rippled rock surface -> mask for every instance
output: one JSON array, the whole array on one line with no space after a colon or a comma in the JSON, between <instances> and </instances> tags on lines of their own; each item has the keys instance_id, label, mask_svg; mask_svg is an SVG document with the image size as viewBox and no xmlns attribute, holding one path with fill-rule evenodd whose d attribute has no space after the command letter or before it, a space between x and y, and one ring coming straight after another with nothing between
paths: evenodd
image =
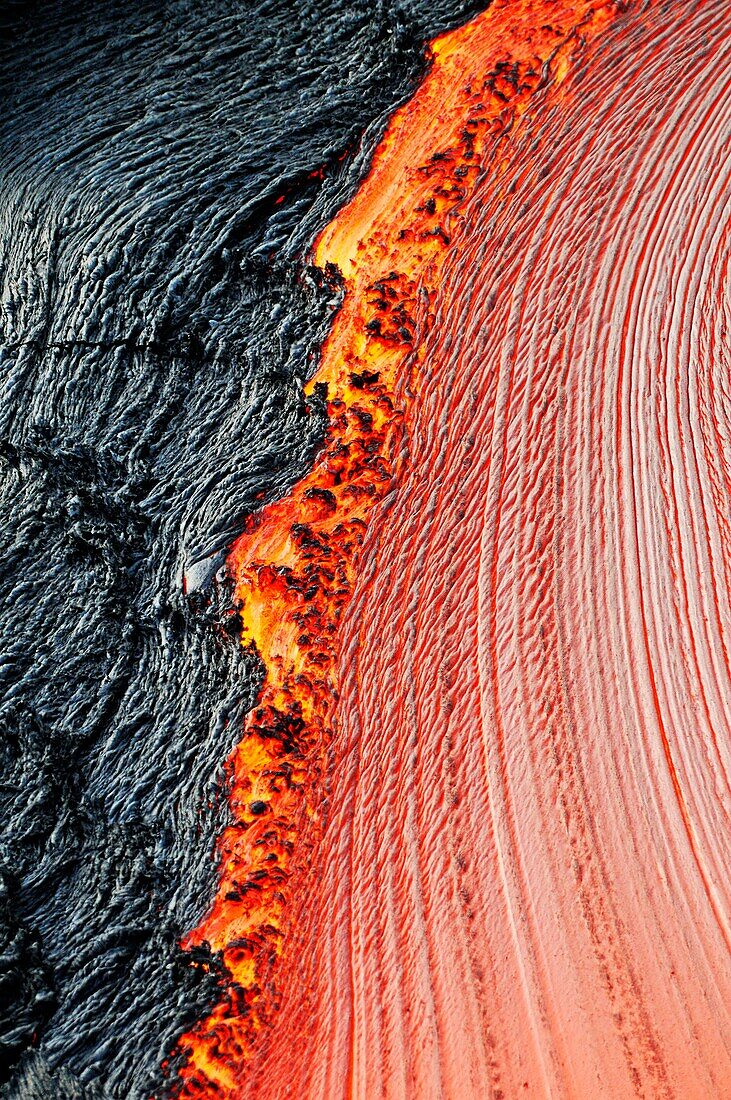
<instances>
[{"instance_id":1,"label":"rippled rock surface","mask_svg":"<svg viewBox=\"0 0 731 1100\"><path fill-rule=\"evenodd\" d=\"M226 1097L255 1100L511 1100L515 1097L720 1100L731 1093L731 703L731 485L728 324L731 24L722 0L668 3L571 0L498 0L475 18L460 5L165 8L55 8L14 16L5 80L2 212L3 703L0 929L8 1097Z\"/></svg>"}]
</instances>

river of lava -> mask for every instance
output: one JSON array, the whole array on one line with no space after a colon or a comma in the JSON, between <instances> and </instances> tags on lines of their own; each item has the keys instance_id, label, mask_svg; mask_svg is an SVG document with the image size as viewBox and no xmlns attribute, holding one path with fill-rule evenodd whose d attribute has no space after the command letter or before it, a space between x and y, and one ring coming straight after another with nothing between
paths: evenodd
<instances>
[{"instance_id":1,"label":"river of lava","mask_svg":"<svg viewBox=\"0 0 731 1100\"><path fill-rule=\"evenodd\" d=\"M730 820L731 802L731 385L728 206L731 193L731 27L725 1L638 4L496 1L484 15L433 43L431 69L414 97L394 115L359 193L315 242L314 261L341 270L346 293L310 387L327 396L331 427L314 469L289 495L253 516L231 555L246 644L256 646L266 668L265 685L230 764L232 824L220 841L221 883L212 911L188 939L221 950L231 978L219 1005L181 1040L183 1096L374 1098L667 1097L702 1100L731 1096Z\"/></svg>"}]
</instances>

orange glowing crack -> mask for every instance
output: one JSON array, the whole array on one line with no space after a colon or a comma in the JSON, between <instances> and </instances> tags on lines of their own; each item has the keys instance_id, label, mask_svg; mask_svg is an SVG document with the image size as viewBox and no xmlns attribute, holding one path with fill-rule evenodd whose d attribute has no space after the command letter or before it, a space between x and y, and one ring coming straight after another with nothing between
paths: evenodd
<instances>
[{"instance_id":1,"label":"orange glowing crack","mask_svg":"<svg viewBox=\"0 0 731 1100\"><path fill-rule=\"evenodd\" d=\"M375 154L370 173L353 200L316 239L311 258L318 266L336 265L345 280L345 299L323 348L320 366L305 391L326 387L329 422L325 443L313 469L288 495L251 517L228 558L243 625L242 644L256 649L267 671L256 709L248 715L241 742L228 762L232 824L219 839L220 883L211 911L185 941L187 948L207 942L222 956L230 978L217 1007L178 1041L186 1062L180 1074L180 1096L239 1095L262 1028L274 1025L277 1009L276 964L286 937L292 896L324 825L322 788L334 742L333 710L339 693L333 669L342 612L351 594L365 528L375 509L395 484L410 393L423 382L423 337L433 323L431 294L457 260L462 211L488 165L499 180L499 137L516 124L539 85L563 81L575 51L601 31L622 7L611 2L593 6L586 0L498 2L472 22L431 42L429 72L413 98L395 113Z\"/></svg>"}]
</instances>

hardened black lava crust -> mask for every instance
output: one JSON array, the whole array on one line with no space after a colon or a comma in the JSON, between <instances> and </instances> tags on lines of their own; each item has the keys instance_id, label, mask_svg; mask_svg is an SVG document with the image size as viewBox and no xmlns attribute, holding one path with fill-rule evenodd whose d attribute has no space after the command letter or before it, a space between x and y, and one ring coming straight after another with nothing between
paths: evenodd
<instances>
[{"instance_id":1,"label":"hardened black lava crust","mask_svg":"<svg viewBox=\"0 0 731 1100\"><path fill-rule=\"evenodd\" d=\"M425 64L424 42L486 5L462 0L312 0L308 3L182 0L154 3L52 2L4 4L0 18L0 471L0 608L0 1081L7 1100L108 1097L141 1100L166 1090L161 1064L179 1035L214 1000L217 960L185 954L177 942L204 914L215 887L214 843L227 818L223 765L256 696L262 669L241 649L222 562L246 515L302 477L321 444L326 422L322 402L305 402L302 390L341 296L337 275L307 265L307 245L358 185L390 112L412 91Z\"/></svg>"}]
</instances>

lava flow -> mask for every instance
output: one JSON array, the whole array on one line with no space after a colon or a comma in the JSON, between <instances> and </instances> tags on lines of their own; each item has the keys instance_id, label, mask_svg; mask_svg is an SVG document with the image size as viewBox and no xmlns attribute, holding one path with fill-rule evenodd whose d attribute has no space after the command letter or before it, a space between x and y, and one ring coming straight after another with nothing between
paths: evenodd
<instances>
[{"instance_id":1,"label":"lava flow","mask_svg":"<svg viewBox=\"0 0 731 1100\"><path fill-rule=\"evenodd\" d=\"M432 43L430 70L414 97L393 116L360 191L314 243L313 262L341 270L346 292L308 391L326 394L330 428L314 469L289 495L252 516L230 556L245 645L255 647L267 671L261 694L230 763L232 825L220 841L221 878L212 910L186 941L220 950L231 979L217 1008L181 1039L181 1096L344 1097L721 1097L731 1095L731 988L729 903L729 593L731 554L726 275L729 238L723 214L729 180L725 5L496 1L485 14Z\"/></svg>"}]
</instances>

